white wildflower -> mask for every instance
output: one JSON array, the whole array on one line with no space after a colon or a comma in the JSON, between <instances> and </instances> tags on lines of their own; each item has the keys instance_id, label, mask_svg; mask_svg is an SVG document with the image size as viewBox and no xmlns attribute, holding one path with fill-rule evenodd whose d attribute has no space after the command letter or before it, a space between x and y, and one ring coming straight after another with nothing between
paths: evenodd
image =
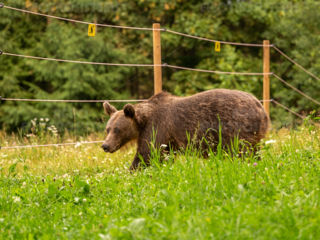
<instances>
[{"instance_id":1,"label":"white wildflower","mask_svg":"<svg viewBox=\"0 0 320 240\"><path fill-rule=\"evenodd\" d=\"M276 143L276 140L271 140L273 139L266 141L265 144L271 144Z\"/></svg>"},{"instance_id":2,"label":"white wildflower","mask_svg":"<svg viewBox=\"0 0 320 240\"><path fill-rule=\"evenodd\" d=\"M75 203L78 203L80 199L77 197L74 198Z\"/></svg>"},{"instance_id":3,"label":"white wildflower","mask_svg":"<svg viewBox=\"0 0 320 240\"><path fill-rule=\"evenodd\" d=\"M159 147L162 148L167 148L167 145L165 144L163 144Z\"/></svg>"},{"instance_id":4,"label":"white wildflower","mask_svg":"<svg viewBox=\"0 0 320 240\"><path fill-rule=\"evenodd\" d=\"M85 198L81 201L86 202L87 202L87 198L86 200Z\"/></svg>"},{"instance_id":5,"label":"white wildflower","mask_svg":"<svg viewBox=\"0 0 320 240\"><path fill-rule=\"evenodd\" d=\"M64 179L65 179L69 177L69 175L67 173L62 176Z\"/></svg>"},{"instance_id":6,"label":"white wildflower","mask_svg":"<svg viewBox=\"0 0 320 240\"><path fill-rule=\"evenodd\" d=\"M79 148L81 145L80 141L79 143L78 141L75 145L75 148Z\"/></svg>"},{"instance_id":7,"label":"white wildflower","mask_svg":"<svg viewBox=\"0 0 320 240\"><path fill-rule=\"evenodd\" d=\"M15 204L16 203L21 201L21 198L18 196L13 196L12 198Z\"/></svg>"},{"instance_id":8,"label":"white wildflower","mask_svg":"<svg viewBox=\"0 0 320 240\"><path fill-rule=\"evenodd\" d=\"M99 237L103 240L109 240L113 238L108 234L101 234L100 232Z\"/></svg>"}]
</instances>

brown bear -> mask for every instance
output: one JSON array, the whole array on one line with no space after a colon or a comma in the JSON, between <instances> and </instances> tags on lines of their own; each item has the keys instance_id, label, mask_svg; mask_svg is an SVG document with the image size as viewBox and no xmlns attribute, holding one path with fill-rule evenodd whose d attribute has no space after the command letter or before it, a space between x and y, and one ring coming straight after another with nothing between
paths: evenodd
<instances>
[{"instance_id":1,"label":"brown bear","mask_svg":"<svg viewBox=\"0 0 320 240\"><path fill-rule=\"evenodd\" d=\"M221 133L220 139L224 147L229 146L236 137L254 146L264 137L268 129L268 117L262 105L255 97L248 93L236 90L218 89L203 92L187 97L178 97L165 92L160 93L152 97L146 101L135 105L128 104L124 106L123 110L119 111L107 102L103 104L105 112L110 118L106 127L107 137L102 146L105 152L113 153L132 140L137 140L137 152L130 169L132 170L138 167L142 158L147 165L149 164L150 152L150 144L153 139L156 148L162 145L170 146L173 149L180 149L186 147L190 138L199 143L198 147L205 151L210 147L214 150L219 141L219 133Z\"/></svg>"}]
</instances>

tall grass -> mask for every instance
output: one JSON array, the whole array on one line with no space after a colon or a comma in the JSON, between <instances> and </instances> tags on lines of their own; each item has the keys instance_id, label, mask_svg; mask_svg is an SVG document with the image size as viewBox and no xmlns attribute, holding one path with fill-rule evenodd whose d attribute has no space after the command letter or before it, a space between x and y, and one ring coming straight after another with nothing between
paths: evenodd
<instances>
[{"instance_id":1,"label":"tall grass","mask_svg":"<svg viewBox=\"0 0 320 240\"><path fill-rule=\"evenodd\" d=\"M208 159L203 159L197 150L191 146L179 154L168 153L167 161L160 163L156 159L160 158L158 150L154 151L150 167L131 173L128 169L135 153L133 146L114 154L105 154L98 145L84 145L77 147L59 147L0 151L0 237L4 239L319 239L320 209L320 128L312 126L303 126L296 130L282 130L270 134L261 151L261 161L250 155L243 159L226 153L221 149L216 152L210 152ZM1 132L1 146L15 143L24 144L14 136L6 136ZM40 140L49 142L56 140L48 138ZM99 136L91 136L95 141Z\"/></svg>"}]
</instances>

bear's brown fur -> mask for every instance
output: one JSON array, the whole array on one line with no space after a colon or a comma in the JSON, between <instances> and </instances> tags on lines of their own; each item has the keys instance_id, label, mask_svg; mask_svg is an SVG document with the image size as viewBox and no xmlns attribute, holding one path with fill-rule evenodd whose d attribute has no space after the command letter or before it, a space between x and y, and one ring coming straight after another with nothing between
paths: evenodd
<instances>
[{"instance_id":1,"label":"bear's brown fur","mask_svg":"<svg viewBox=\"0 0 320 240\"><path fill-rule=\"evenodd\" d=\"M138 144L137 152L130 169L136 169L139 165L141 156L148 165L150 154L150 143L154 137L156 148L164 144L174 149L184 148L188 143L188 135L197 142L200 143L203 138L207 139L210 144L202 144L198 146L205 150L209 147L215 148L219 140L219 125L221 130L221 138L223 146L229 146L236 136L254 146L264 137L268 129L268 118L261 104L255 97L248 93L236 90L218 89L206 91L189 97L177 97L165 92L160 93L152 97L145 102L135 105L127 104L121 111L117 111L113 106L106 102L104 104L104 109L107 115L110 115L110 119L107 124L107 137L102 147L107 152L114 152L130 141L136 139Z\"/></svg>"}]
</instances>

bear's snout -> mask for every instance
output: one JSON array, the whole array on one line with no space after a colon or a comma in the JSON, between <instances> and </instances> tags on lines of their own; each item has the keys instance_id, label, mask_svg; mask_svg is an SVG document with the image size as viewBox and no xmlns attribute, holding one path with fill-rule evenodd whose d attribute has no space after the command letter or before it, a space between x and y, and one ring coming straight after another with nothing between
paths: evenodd
<instances>
[{"instance_id":1,"label":"bear's snout","mask_svg":"<svg viewBox=\"0 0 320 240\"><path fill-rule=\"evenodd\" d=\"M106 152L110 152L110 146L106 144L104 144L101 146L104 151Z\"/></svg>"}]
</instances>

